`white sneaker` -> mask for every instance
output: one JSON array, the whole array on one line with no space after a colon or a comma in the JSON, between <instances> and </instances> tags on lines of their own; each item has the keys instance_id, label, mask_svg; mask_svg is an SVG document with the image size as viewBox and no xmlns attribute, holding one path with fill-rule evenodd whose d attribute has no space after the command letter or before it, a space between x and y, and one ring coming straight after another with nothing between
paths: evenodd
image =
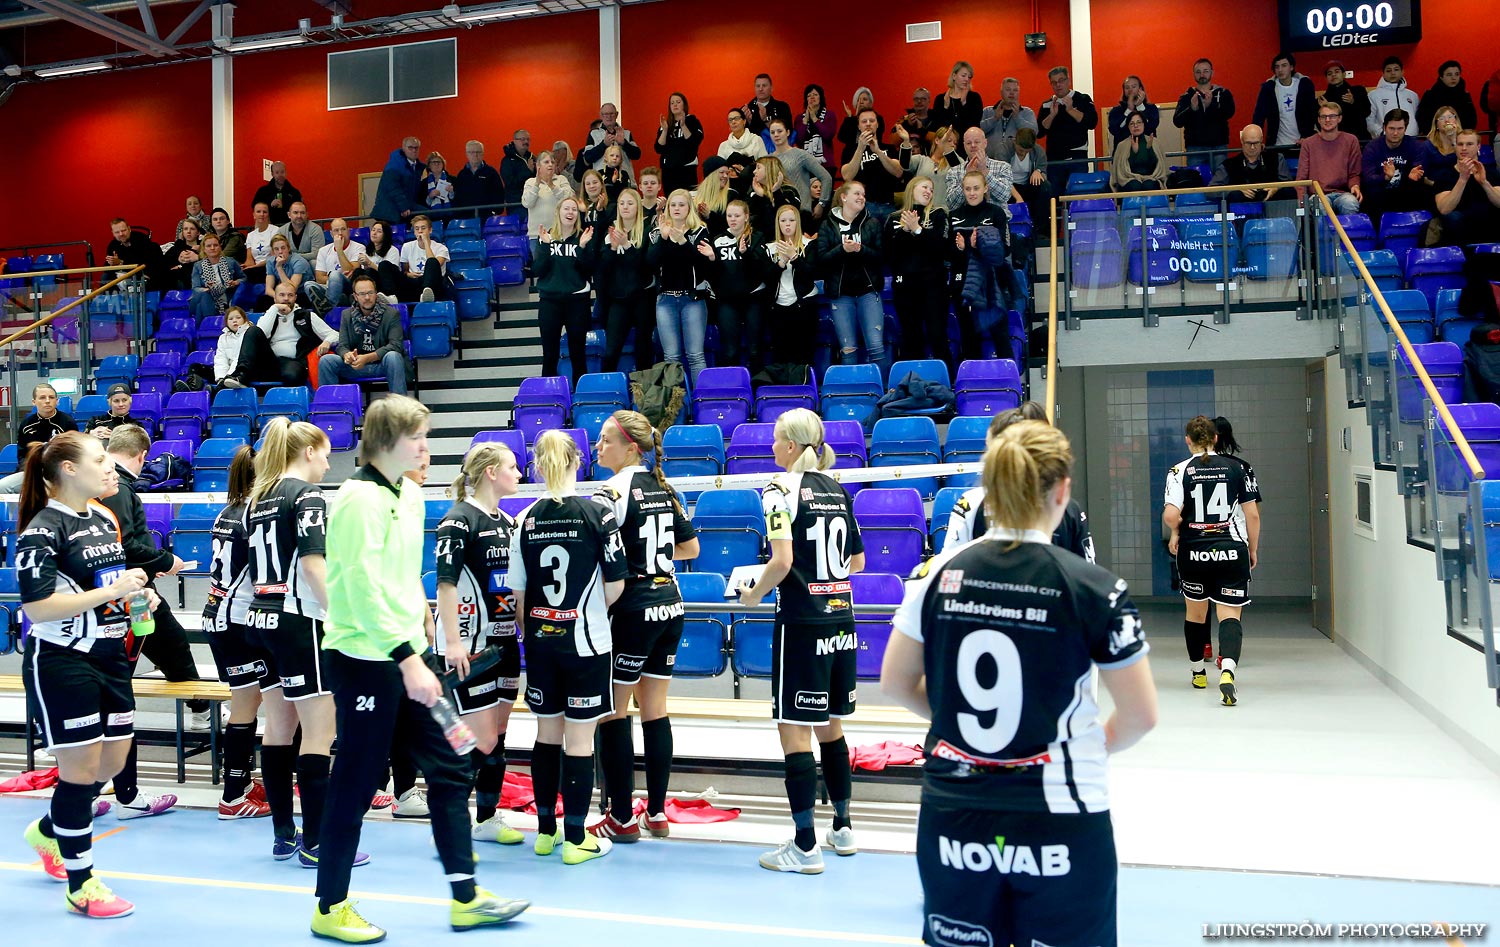
<instances>
[{"instance_id":1,"label":"white sneaker","mask_svg":"<svg viewBox=\"0 0 1500 947\"><path fill-rule=\"evenodd\" d=\"M378 298L389 306L395 306L399 304L397 297L389 294L379 293Z\"/></svg>"},{"instance_id":2,"label":"white sneaker","mask_svg":"<svg viewBox=\"0 0 1500 947\"><path fill-rule=\"evenodd\" d=\"M798 849L794 839L789 839L777 848L760 856L759 863L763 868L774 871L808 874L818 874L824 871L824 862L821 850L816 847L808 853Z\"/></svg>"},{"instance_id":3,"label":"white sneaker","mask_svg":"<svg viewBox=\"0 0 1500 947\"><path fill-rule=\"evenodd\" d=\"M423 289L420 296L420 301L424 303L435 302L435 292L429 287Z\"/></svg>"},{"instance_id":4,"label":"white sneaker","mask_svg":"<svg viewBox=\"0 0 1500 947\"><path fill-rule=\"evenodd\" d=\"M174 794L154 794L139 789L133 803L125 804L116 797L114 805L117 819L124 820L160 815L175 805L177 798Z\"/></svg>"},{"instance_id":5,"label":"white sneaker","mask_svg":"<svg viewBox=\"0 0 1500 947\"><path fill-rule=\"evenodd\" d=\"M471 832L473 840L486 841L506 845L520 844L525 838L524 834L508 825L498 812L487 820L475 823Z\"/></svg>"},{"instance_id":6,"label":"white sneaker","mask_svg":"<svg viewBox=\"0 0 1500 947\"><path fill-rule=\"evenodd\" d=\"M857 853L858 849L855 843L851 827L847 826L841 829L830 828L825 837L825 843L830 847L840 856L849 856Z\"/></svg>"},{"instance_id":7,"label":"white sneaker","mask_svg":"<svg viewBox=\"0 0 1500 947\"><path fill-rule=\"evenodd\" d=\"M430 811L425 794L414 787L397 798L392 808L392 816L399 819L406 818L416 819L430 817Z\"/></svg>"}]
</instances>

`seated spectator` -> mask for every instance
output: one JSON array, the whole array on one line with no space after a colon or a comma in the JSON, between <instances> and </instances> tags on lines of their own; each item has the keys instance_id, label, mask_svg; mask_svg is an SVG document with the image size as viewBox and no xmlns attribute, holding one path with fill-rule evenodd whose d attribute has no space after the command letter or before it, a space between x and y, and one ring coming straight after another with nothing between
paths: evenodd
<instances>
[{"instance_id":1,"label":"seated spectator","mask_svg":"<svg viewBox=\"0 0 1500 947\"><path fill-rule=\"evenodd\" d=\"M1034 228L1041 234L1049 234L1048 226L1051 220L1051 199L1053 194L1047 175L1047 160L1044 150L1036 148L1036 134L1032 128L1021 128L1016 134L1012 144L1012 154L1009 160L1013 192L1011 198L1026 205L1034 222Z\"/></svg>"},{"instance_id":2,"label":"seated spectator","mask_svg":"<svg viewBox=\"0 0 1500 947\"><path fill-rule=\"evenodd\" d=\"M254 226L244 239L245 254L242 261L242 266L250 278L258 281L264 278L265 268L271 253L271 242L277 231L270 222L270 208L265 202L257 202L252 209Z\"/></svg>"},{"instance_id":3,"label":"seated spectator","mask_svg":"<svg viewBox=\"0 0 1500 947\"><path fill-rule=\"evenodd\" d=\"M727 159L734 154L742 154L753 160L766 156L767 151L760 135L749 131L744 111L736 106L728 110L727 121L729 132L728 137L718 146L717 153L719 157Z\"/></svg>"},{"instance_id":4,"label":"seated spectator","mask_svg":"<svg viewBox=\"0 0 1500 947\"><path fill-rule=\"evenodd\" d=\"M289 387L306 386L309 374L308 356L314 353L320 357L329 351L339 340L339 333L329 327L317 313L310 309L297 306L296 288L291 283L283 283L275 288L275 304L257 319L256 325L266 338L279 366L281 385Z\"/></svg>"},{"instance_id":5,"label":"seated spectator","mask_svg":"<svg viewBox=\"0 0 1500 947\"><path fill-rule=\"evenodd\" d=\"M790 123L793 116L789 104L774 97L772 80L768 73L759 73L754 80L754 94L743 110L749 132L761 138L763 151L761 155L751 155L752 159L764 156L772 145L767 130L772 119L779 118ZM729 157L721 153L721 157Z\"/></svg>"},{"instance_id":6,"label":"seated spectator","mask_svg":"<svg viewBox=\"0 0 1500 947\"><path fill-rule=\"evenodd\" d=\"M1354 85L1346 81L1347 74L1343 62L1333 59L1325 66L1325 75L1329 87L1318 95L1319 104L1328 101L1339 103L1341 110L1340 130L1354 135L1362 143L1370 141L1371 136L1366 118L1369 114L1370 104L1367 90L1362 86Z\"/></svg>"},{"instance_id":7,"label":"seated spectator","mask_svg":"<svg viewBox=\"0 0 1500 947\"><path fill-rule=\"evenodd\" d=\"M1140 77L1130 75L1122 82L1122 95L1119 103L1111 109L1108 115L1108 128L1113 138L1112 147L1118 148L1121 143L1132 136L1128 127L1129 116L1138 114L1143 117L1145 124L1144 136L1154 140L1160 118L1158 106L1150 102Z\"/></svg>"},{"instance_id":8,"label":"seated spectator","mask_svg":"<svg viewBox=\"0 0 1500 947\"><path fill-rule=\"evenodd\" d=\"M276 287L288 283L294 287L299 302L306 303L307 297L303 288L304 284L313 281L311 266L302 258L291 253L290 241L283 235L278 233L271 240L271 256L266 265L265 285L263 293L251 308L256 312L264 312L274 304Z\"/></svg>"},{"instance_id":9,"label":"seated spectator","mask_svg":"<svg viewBox=\"0 0 1500 947\"><path fill-rule=\"evenodd\" d=\"M209 232L211 225L210 213L204 211L200 199L196 196L191 195L186 199L184 220L190 219L198 224L200 235ZM182 234L180 223L175 237L180 239Z\"/></svg>"},{"instance_id":10,"label":"seated spectator","mask_svg":"<svg viewBox=\"0 0 1500 947\"><path fill-rule=\"evenodd\" d=\"M1302 140L1298 162L1298 178L1319 181L1335 212L1341 215L1358 212L1362 193L1361 183L1362 157L1358 141L1353 135L1339 130L1340 106L1335 102L1324 102L1318 110L1319 133ZM1299 198L1308 198L1307 189L1298 187Z\"/></svg>"},{"instance_id":11,"label":"seated spectator","mask_svg":"<svg viewBox=\"0 0 1500 947\"><path fill-rule=\"evenodd\" d=\"M369 230L370 242L366 249L366 259L358 269L376 278L382 299L390 306L398 303L397 295L402 274L400 248L394 243L392 225L384 221L376 220L371 223ZM352 288L352 276L345 284Z\"/></svg>"},{"instance_id":12,"label":"seated spectator","mask_svg":"<svg viewBox=\"0 0 1500 947\"><path fill-rule=\"evenodd\" d=\"M660 157L663 189L670 193L679 189L692 190L698 184L698 150L704 138L704 131L698 119L690 113L687 99L681 92L674 92L669 95L667 114L660 116L658 135L655 142L655 151Z\"/></svg>"},{"instance_id":13,"label":"seated spectator","mask_svg":"<svg viewBox=\"0 0 1500 947\"><path fill-rule=\"evenodd\" d=\"M1173 116L1174 124L1183 129L1188 165L1210 165L1215 171L1229 149L1229 123L1237 108L1231 91L1213 82L1213 63L1206 58L1200 58L1193 65L1194 83L1179 98Z\"/></svg>"},{"instance_id":14,"label":"seated spectator","mask_svg":"<svg viewBox=\"0 0 1500 947\"><path fill-rule=\"evenodd\" d=\"M912 93L912 104L898 124L906 129L909 136L916 141L925 145L927 136L932 130L934 116L931 109L931 93L926 87L918 87Z\"/></svg>"},{"instance_id":15,"label":"seated spectator","mask_svg":"<svg viewBox=\"0 0 1500 947\"><path fill-rule=\"evenodd\" d=\"M220 236L211 232L201 240L201 257L194 265L191 277L192 296L190 300L190 309L195 321L225 312L232 301L235 291L246 279L244 272L236 260L222 252Z\"/></svg>"},{"instance_id":16,"label":"seated spectator","mask_svg":"<svg viewBox=\"0 0 1500 947\"><path fill-rule=\"evenodd\" d=\"M521 204L523 191L526 183L536 174L536 155L531 152L531 135L526 129L519 129L514 133L512 142L506 145L503 151L500 173L504 187L504 200L507 205L507 213L517 213L516 205Z\"/></svg>"},{"instance_id":17,"label":"seated spectator","mask_svg":"<svg viewBox=\"0 0 1500 947\"><path fill-rule=\"evenodd\" d=\"M1421 98L1415 116L1415 129L1429 128L1439 108L1446 106L1455 110L1460 128L1478 128L1478 115L1475 104L1462 76L1460 62L1448 59L1437 68L1438 80Z\"/></svg>"},{"instance_id":18,"label":"seated spectator","mask_svg":"<svg viewBox=\"0 0 1500 947\"><path fill-rule=\"evenodd\" d=\"M421 141L413 135L403 139L401 147L391 152L378 184L377 195L371 217L394 222L402 222L425 209L425 192L422 187L420 157Z\"/></svg>"},{"instance_id":19,"label":"seated spectator","mask_svg":"<svg viewBox=\"0 0 1500 947\"><path fill-rule=\"evenodd\" d=\"M144 276L150 289L159 291L164 283L164 262L161 248L151 241L147 234L135 232L124 218L116 218L110 222L112 238L106 248L105 261L108 265L145 266Z\"/></svg>"},{"instance_id":20,"label":"seated spectator","mask_svg":"<svg viewBox=\"0 0 1500 947\"><path fill-rule=\"evenodd\" d=\"M504 200L504 186L501 173L485 161L485 145L477 140L469 140L465 146L466 163L454 180L454 205L470 213L477 213L481 218L498 212Z\"/></svg>"},{"instance_id":21,"label":"seated spectator","mask_svg":"<svg viewBox=\"0 0 1500 947\"><path fill-rule=\"evenodd\" d=\"M991 157L1009 161L1015 148L1014 142L1020 130L1024 128L1032 130L1034 143L1038 125L1036 114L1032 109L1021 104L1019 80L1007 76L1002 82L1000 101L983 111L980 126L987 136L987 153Z\"/></svg>"},{"instance_id":22,"label":"seated spectator","mask_svg":"<svg viewBox=\"0 0 1500 947\"><path fill-rule=\"evenodd\" d=\"M1291 199L1296 196L1292 189L1266 186L1292 180L1285 159L1280 153L1266 153L1266 134L1257 123L1243 127L1239 134L1241 153L1225 159L1213 175L1210 186L1236 186L1241 188L1239 193L1247 200L1257 201Z\"/></svg>"},{"instance_id":23,"label":"seated spectator","mask_svg":"<svg viewBox=\"0 0 1500 947\"><path fill-rule=\"evenodd\" d=\"M1457 137L1462 127L1459 123L1456 110L1450 106L1439 107L1434 116L1432 125L1428 130L1427 139L1422 158L1429 183L1433 183L1433 177L1440 169L1455 167L1457 160Z\"/></svg>"},{"instance_id":24,"label":"seated spectator","mask_svg":"<svg viewBox=\"0 0 1500 947\"><path fill-rule=\"evenodd\" d=\"M239 306L231 306L224 312L224 324L216 345L213 367L197 364L189 366L190 379L176 381L173 391L202 390L205 384L212 385L215 393L224 388L242 388L256 382L273 382L279 380L280 368L264 333L250 321L245 311Z\"/></svg>"},{"instance_id":25,"label":"seated spectator","mask_svg":"<svg viewBox=\"0 0 1500 947\"><path fill-rule=\"evenodd\" d=\"M449 298L449 285L445 268L450 257L448 247L432 238L431 220L424 215L416 215L411 222L413 239L403 245L400 254L402 277L396 297L405 302L444 300Z\"/></svg>"},{"instance_id":26,"label":"seated spectator","mask_svg":"<svg viewBox=\"0 0 1500 947\"><path fill-rule=\"evenodd\" d=\"M867 86L861 86L854 92L854 105L852 111L847 101L842 103L845 116L837 131L837 139L842 146L839 166L846 164L854 154L862 134L858 118L861 113L867 110L874 110L873 92ZM877 112L876 141L883 141L885 136L885 123L883 117Z\"/></svg>"},{"instance_id":27,"label":"seated spectator","mask_svg":"<svg viewBox=\"0 0 1500 947\"><path fill-rule=\"evenodd\" d=\"M1457 160L1454 168L1443 168L1437 175L1436 209L1441 216L1442 244L1459 246L1493 239L1500 230L1500 194L1492 180L1494 170L1485 166L1479 159L1479 137L1476 131L1467 128L1457 135Z\"/></svg>"},{"instance_id":28,"label":"seated spectator","mask_svg":"<svg viewBox=\"0 0 1500 947\"><path fill-rule=\"evenodd\" d=\"M306 204L300 200L292 203L289 209L289 220L278 229L279 233L287 237L290 244L291 252L305 261L310 267L315 264L319 253L325 243L325 235L321 227L309 222Z\"/></svg>"},{"instance_id":29,"label":"seated spectator","mask_svg":"<svg viewBox=\"0 0 1500 947\"><path fill-rule=\"evenodd\" d=\"M634 185L629 171L626 166L627 158L621 145L611 145L606 148L603 161L605 165L599 172L604 182L609 200L612 204L625 189L632 189Z\"/></svg>"},{"instance_id":30,"label":"seated spectator","mask_svg":"<svg viewBox=\"0 0 1500 947\"><path fill-rule=\"evenodd\" d=\"M364 275L355 278L353 292L354 304L345 314L338 333L337 352L323 355L319 362L319 385L384 377L392 394L407 395L408 389L403 333L399 313L380 299L375 281ZM426 221L420 216L413 221L414 231L418 221Z\"/></svg>"},{"instance_id":31,"label":"seated spectator","mask_svg":"<svg viewBox=\"0 0 1500 947\"><path fill-rule=\"evenodd\" d=\"M784 121L774 120L767 126L774 145L773 157L781 164L786 180L798 192L801 209L820 222L828 207L828 200L814 200L812 193L812 182L816 180L820 182L824 194L832 194L832 176L816 156L804 149L791 147L788 129Z\"/></svg>"},{"instance_id":32,"label":"seated spectator","mask_svg":"<svg viewBox=\"0 0 1500 947\"><path fill-rule=\"evenodd\" d=\"M1387 56L1383 63L1381 80L1370 94L1370 110L1366 117L1370 138L1380 135L1384 116L1392 110L1399 108L1411 115L1419 112L1419 97L1404 80L1404 69L1401 59L1395 56Z\"/></svg>"},{"instance_id":33,"label":"seated spectator","mask_svg":"<svg viewBox=\"0 0 1500 947\"><path fill-rule=\"evenodd\" d=\"M425 202L429 215L442 215L453 205L455 188L447 172L445 159L440 152L432 151L427 158L425 174L422 183L425 193Z\"/></svg>"},{"instance_id":34,"label":"seated spectator","mask_svg":"<svg viewBox=\"0 0 1500 947\"><path fill-rule=\"evenodd\" d=\"M551 151L537 155L534 176L526 181L521 198L521 204L528 210L527 235L532 241L532 259L536 257L536 242L540 230L549 226L555 216L557 204L563 199L573 195L574 189L566 177L556 172L556 162Z\"/></svg>"},{"instance_id":35,"label":"seated spectator","mask_svg":"<svg viewBox=\"0 0 1500 947\"><path fill-rule=\"evenodd\" d=\"M267 204L271 224L280 227L289 221L291 204L303 200L300 191L288 181L284 162L277 160L272 163L271 169L272 179L258 188L252 199L252 204L261 203Z\"/></svg>"},{"instance_id":36,"label":"seated spectator","mask_svg":"<svg viewBox=\"0 0 1500 947\"><path fill-rule=\"evenodd\" d=\"M348 303L347 289L356 270L368 260L364 245L350 240L349 228L344 218L335 218L330 224L331 240L320 249L314 269L314 279L303 287L308 299L320 314Z\"/></svg>"},{"instance_id":37,"label":"seated spectator","mask_svg":"<svg viewBox=\"0 0 1500 947\"><path fill-rule=\"evenodd\" d=\"M882 147L879 143L880 118L873 108L866 108L857 115L859 135L849 158L840 171L846 183L857 182L863 185L860 194L859 208L874 218L877 234L894 209L895 194L905 171L892 153L899 149Z\"/></svg>"},{"instance_id":38,"label":"seated spectator","mask_svg":"<svg viewBox=\"0 0 1500 947\"><path fill-rule=\"evenodd\" d=\"M937 97L932 106L931 127L950 127L963 143L967 129L981 126L984 109L982 98L972 87L974 72L973 65L962 60L953 63L945 93ZM965 159L973 157L972 153L965 150Z\"/></svg>"},{"instance_id":39,"label":"seated spectator","mask_svg":"<svg viewBox=\"0 0 1500 947\"><path fill-rule=\"evenodd\" d=\"M633 161L640 159L642 152L629 130L618 124L618 108L612 103L601 104L598 125L590 130L581 158L587 165L603 173L607 165L608 150L612 147L621 148L621 162L617 167L622 168L627 177L633 174Z\"/></svg>"},{"instance_id":40,"label":"seated spectator","mask_svg":"<svg viewBox=\"0 0 1500 947\"><path fill-rule=\"evenodd\" d=\"M1360 209L1369 216L1377 231L1381 217L1386 211L1412 211L1431 209L1433 201L1432 190L1424 184L1425 170L1421 163L1424 148L1422 142L1406 135L1408 115L1399 109L1387 114L1382 136L1364 146L1362 160L1363 198Z\"/></svg>"},{"instance_id":41,"label":"seated spectator","mask_svg":"<svg viewBox=\"0 0 1500 947\"><path fill-rule=\"evenodd\" d=\"M238 263L244 257L244 239L242 234L234 228L226 209L215 207L210 215L210 227L203 232L205 237L211 233L219 238L221 252Z\"/></svg>"},{"instance_id":42,"label":"seated spectator","mask_svg":"<svg viewBox=\"0 0 1500 947\"><path fill-rule=\"evenodd\" d=\"M1115 192L1128 192L1165 189L1168 167L1167 160L1156 143L1155 138L1146 133L1147 122L1143 112L1133 112L1126 120L1127 135L1115 148L1111 163L1111 186Z\"/></svg>"},{"instance_id":43,"label":"seated spectator","mask_svg":"<svg viewBox=\"0 0 1500 947\"><path fill-rule=\"evenodd\" d=\"M173 289L191 289L194 266L200 258L201 233L196 220L189 218L184 218L177 227L178 238L164 254L165 269L164 273L165 279Z\"/></svg>"},{"instance_id":44,"label":"seated spectator","mask_svg":"<svg viewBox=\"0 0 1500 947\"><path fill-rule=\"evenodd\" d=\"M123 383L117 383L110 386L107 391L107 399L109 408L106 413L94 416L88 423L86 428L88 432L106 442L115 428L128 424L146 427L143 421L134 418L129 414L133 401L130 387Z\"/></svg>"},{"instance_id":45,"label":"seated spectator","mask_svg":"<svg viewBox=\"0 0 1500 947\"><path fill-rule=\"evenodd\" d=\"M823 87L817 84L809 84L805 87L803 110L793 123L787 126L789 143L796 143L816 159L831 176L837 172L838 163L834 155L834 144L836 140L837 123L835 117L828 107ZM768 121L766 136L772 138L767 153L772 152L778 147L770 133Z\"/></svg>"},{"instance_id":46,"label":"seated spectator","mask_svg":"<svg viewBox=\"0 0 1500 947\"><path fill-rule=\"evenodd\" d=\"M45 382L40 382L33 387L32 398L33 412L23 418L17 430L16 442L19 456L24 465L24 460L34 446L47 444L57 434L79 430L76 421L68 414L58 410L59 399L55 387Z\"/></svg>"},{"instance_id":47,"label":"seated spectator","mask_svg":"<svg viewBox=\"0 0 1500 947\"><path fill-rule=\"evenodd\" d=\"M1296 71L1295 57L1288 53L1279 52L1272 61L1273 76L1261 85L1251 122L1264 128L1268 145L1280 154L1285 154L1298 147L1302 139L1314 135L1319 127L1317 115L1318 101L1312 80Z\"/></svg>"},{"instance_id":48,"label":"seated spectator","mask_svg":"<svg viewBox=\"0 0 1500 947\"><path fill-rule=\"evenodd\" d=\"M1049 174L1055 194L1065 193L1068 176L1090 170L1087 147L1088 132L1098 125L1098 111L1092 99L1084 93L1072 89L1068 69L1060 66L1050 70L1048 75L1053 94L1037 112L1039 122L1038 139L1045 139Z\"/></svg>"},{"instance_id":49,"label":"seated spectator","mask_svg":"<svg viewBox=\"0 0 1500 947\"><path fill-rule=\"evenodd\" d=\"M986 135L979 126L975 124L964 132L964 152L969 156L964 165L947 170L945 174L945 194L943 202L948 210L956 209L965 203L963 180L967 172L978 172L984 175L988 189L985 197L988 202L1003 210L1004 217L1008 221L1010 217L1009 203L1012 196L1012 178L1010 162L988 157L986 150Z\"/></svg>"}]
</instances>

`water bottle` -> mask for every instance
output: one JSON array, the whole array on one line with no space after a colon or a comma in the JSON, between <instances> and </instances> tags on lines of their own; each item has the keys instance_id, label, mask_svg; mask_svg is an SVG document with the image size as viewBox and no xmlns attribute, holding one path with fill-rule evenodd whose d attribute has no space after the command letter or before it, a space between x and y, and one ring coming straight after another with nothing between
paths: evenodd
<instances>
[{"instance_id":1,"label":"water bottle","mask_svg":"<svg viewBox=\"0 0 1500 947\"><path fill-rule=\"evenodd\" d=\"M468 725L460 717L446 696L440 696L430 709L433 717L442 729L445 737L455 752L462 756L471 752L477 746L477 741Z\"/></svg>"},{"instance_id":2,"label":"water bottle","mask_svg":"<svg viewBox=\"0 0 1500 947\"><path fill-rule=\"evenodd\" d=\"M130 595L127 601L128 614L132 633L137 637L143 637L154 633L155 625L147 593L143 590L138 590Z\"/></svg>"}]
</instances>

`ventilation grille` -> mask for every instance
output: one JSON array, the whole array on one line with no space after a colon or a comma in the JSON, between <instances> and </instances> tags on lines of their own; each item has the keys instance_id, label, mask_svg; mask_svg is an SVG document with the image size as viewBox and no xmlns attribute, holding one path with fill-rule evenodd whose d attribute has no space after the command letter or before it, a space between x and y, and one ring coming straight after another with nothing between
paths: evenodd
<instances>
[{"instance_id":1,"label":"ventilation grille","mask_svg":"<svg viewBox=\"0 0 1500 947\"><path fill-rule=\"evenodd\" d=\"M906 24L906 43L912 43L942 40L942 28L941 21L931 21L922 23Z\"/></svg>"}]
</instances>

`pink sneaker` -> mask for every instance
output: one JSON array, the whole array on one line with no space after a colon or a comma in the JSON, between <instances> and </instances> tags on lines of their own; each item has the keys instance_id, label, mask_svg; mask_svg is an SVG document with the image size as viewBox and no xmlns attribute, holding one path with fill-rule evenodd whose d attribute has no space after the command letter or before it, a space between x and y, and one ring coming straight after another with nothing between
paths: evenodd
<instances>
[{"instance_id":1,"label":"pink sneaker","mask_svg":"<svg viewBox=\"0 0 1500 947\"><path fill-rule=\"evenodd\" d=\"M130 902L117 896L97 878L90 878L78 892L70 892L67 896L67 903L70 911L90 918L107 919L122 917L133 913L135 906Z\"/></svg>"}]
</instances>

